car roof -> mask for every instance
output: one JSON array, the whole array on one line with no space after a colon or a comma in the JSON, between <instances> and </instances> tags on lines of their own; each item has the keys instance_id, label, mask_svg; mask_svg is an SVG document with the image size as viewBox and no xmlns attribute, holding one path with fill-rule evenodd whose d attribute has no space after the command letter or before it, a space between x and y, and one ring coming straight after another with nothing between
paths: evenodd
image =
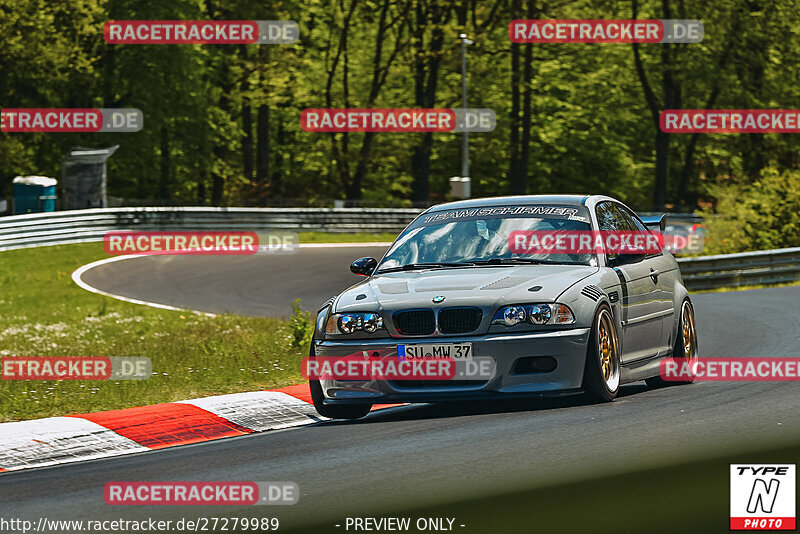
<instances>
[{"instance_id":1,"label":"car roof","mask_svg":"<svg viewBox=\"0 0 800 534\"><path fill-rule=\"evenodd\" d=\"M564 194L559 195L529 195L476 198L440 204L429 208L426 212L431 212L455 209L465 209L477 207L541 204L583 206L590 195Z\"/></svg>"}]
</instances>

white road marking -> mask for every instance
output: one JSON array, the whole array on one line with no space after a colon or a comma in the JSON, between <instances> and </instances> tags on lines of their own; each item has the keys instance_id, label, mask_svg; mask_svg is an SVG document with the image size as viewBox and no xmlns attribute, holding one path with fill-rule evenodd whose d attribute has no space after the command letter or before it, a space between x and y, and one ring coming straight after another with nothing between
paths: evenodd
<instances>
[{"instance_id":1,"label":"white road marking","mask_svg":"<svg viewBox=\"0 0 800 534\"><path fill-rule=\"evenodd\" d=\"M81 277L87 271L93 268L110 263L123 260L143 257L140 255L125 255L112 257L100 260L81 266L72 273L72 278L75 283L84 290L126 302L174 311L181 311L205 315L211 317L216 317L216 314L176 307L163 304L135 299L113 294L96 288L83 281Z\"/></svg>"},{"instance_id":2,"label":"white road marking","mask_svg":"<svg viewBox=\"0 0 800 534\"><path fill-rule=\"evenodd\" d=\"M124 260L144 257L147 255L121 255L103 259L81 266L72 273L72 278L75 283L84 290L109 297L126 302L174 311L180 311L194 313L216 318L216 314L183 308L147 301L125 297L107 292L94 287L82 280L82 275L90 269L111 263ZM313 243L299 244L299 248L334 248L357 247L367 247L371 246L380 247L388 247L392 243L384 242L370 242L366 243Z\"/></svg>"}]
</instances>

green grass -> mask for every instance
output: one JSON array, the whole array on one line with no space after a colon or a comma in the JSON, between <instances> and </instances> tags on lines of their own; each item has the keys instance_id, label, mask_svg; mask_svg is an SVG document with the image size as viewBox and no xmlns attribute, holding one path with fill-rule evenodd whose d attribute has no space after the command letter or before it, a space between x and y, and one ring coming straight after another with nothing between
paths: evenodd
<instances>
[{"instance_id":1,"label":"green grass","mask_svg":"<svg viewBox=\"0 0 800 534\"><path fill-rule=\"evenodd\" d=\"M147 356L152 360L154 374L150 379L139 381L0 381L0 422L107 410L221 394L279 387L300 382L300 360L308 350L292 346L299 326L286 320L225 315L213 317L187 312L163 310L124 302L85 291L73 283L71 273L82 265L106 256L100 243L91 243L26 249L0 252L0 359L4 356Z\"/></svg>"},{"instance_id":2,"label":"green grass","mask_svg":"<svg viewBox=\"0 0 800 534\"><path fill-rule=\"evenodd\" d=\"M393 242L397 235L396 233L334 233L312 232L300 232L298 234L300 243L350 243L373 242Z\"/></svg>"}]
</instances>

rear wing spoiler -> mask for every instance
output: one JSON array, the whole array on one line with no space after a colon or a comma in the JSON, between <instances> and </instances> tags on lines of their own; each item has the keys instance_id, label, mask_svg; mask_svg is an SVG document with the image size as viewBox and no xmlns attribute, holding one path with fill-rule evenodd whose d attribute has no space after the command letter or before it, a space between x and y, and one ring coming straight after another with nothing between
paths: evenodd
<instances>
[{"instance_id":1,"label":"rear wing spoiler","mask_svg":"<svg viewBox=\"0 0 800 534\"><path fill-rule=\"evenodd\" d=\"M662 233L665 231L666 223L666 214L657 215L640 217L642 221L649 229L653 231L657 231Z\"/></svg>"}]
</instances>

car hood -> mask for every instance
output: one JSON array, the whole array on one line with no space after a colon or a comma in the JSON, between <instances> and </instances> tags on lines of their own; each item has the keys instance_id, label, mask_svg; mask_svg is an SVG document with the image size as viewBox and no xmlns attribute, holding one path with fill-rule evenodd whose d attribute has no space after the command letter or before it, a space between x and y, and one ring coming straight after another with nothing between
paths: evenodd
<instances>
[{"instance_id":1,"label":"car hood","mask_svg":"<svg viewBox=\"0 0 800 534\"><path fill-rule=\"evenodd\" d=\"M599 267L567 265L522 265L518 266L488 266L389 273L376 275L344 291L337 300L335 306L335 312L394 310L404 308L431 307L433 297L442 296L446 299L438 305L443 307L465 305L479 306L539 302L554 302L558 296L575 283L597 272Z\"/></svg>"}]
</instances>

